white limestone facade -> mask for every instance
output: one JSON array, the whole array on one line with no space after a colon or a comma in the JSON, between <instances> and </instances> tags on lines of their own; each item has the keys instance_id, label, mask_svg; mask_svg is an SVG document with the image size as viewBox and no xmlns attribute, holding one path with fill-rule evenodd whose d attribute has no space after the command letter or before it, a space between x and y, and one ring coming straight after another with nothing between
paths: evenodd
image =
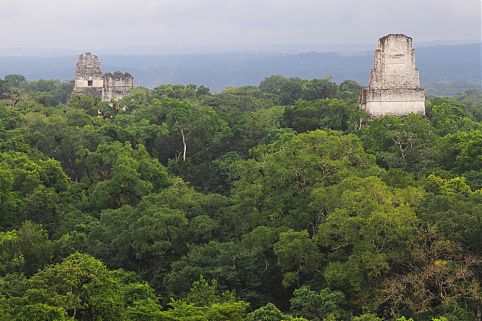
<instances>
[{"instance_id":1,"label":"white limestone facade","mask_svg":"<svg viewBox=\"0 0 482 321\"><path fill-rule=\"evenodd\" d=\"M416 67L414 50L412 47L412 38L402 34L391 34L379 39L377 49L375 50L374 67L371 71L368 88L364 89L360 94L360 107L365 110L373 117L388 115L405 115L411 113L416 113L425 114L425 97L423 88L420 87L419 72Z\"/></svg>"},{"instance_id":2,"label":"white limestone facade","mask_svg":"<svg viewBox=\"0 0 482 321\"><path fill-rule=\"evenodd\" d=\"M118 100L125 96L129 90L134 87L133 76L127 73L118 72L103 74L101 70L99 57L88 52L80 54L76 67L74 91L72 92L80 94L90 94L96 96L101 97L102 101Z\"/></svg>"}]
</instances>

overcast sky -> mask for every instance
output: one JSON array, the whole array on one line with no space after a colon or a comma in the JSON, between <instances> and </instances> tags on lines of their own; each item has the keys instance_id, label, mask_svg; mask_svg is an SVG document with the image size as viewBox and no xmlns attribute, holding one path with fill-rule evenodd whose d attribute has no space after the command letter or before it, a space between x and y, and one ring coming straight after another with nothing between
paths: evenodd
<instances>
[{"instance_id":1,"label":"overcast sky","mask_svg":"<svg viewBox=\"0 0 482 321\"><path fill-rule=\"evenodd\" d=\"M78 49L129 46L205 46L249 48L292 43L317 44L376 43L377 38L389 33L404 33L413 37L415 42L427 42L443 40L480 40L481 26L481 0L0 0L0 47L41 47Z\"/></svg>"}]
</instances>

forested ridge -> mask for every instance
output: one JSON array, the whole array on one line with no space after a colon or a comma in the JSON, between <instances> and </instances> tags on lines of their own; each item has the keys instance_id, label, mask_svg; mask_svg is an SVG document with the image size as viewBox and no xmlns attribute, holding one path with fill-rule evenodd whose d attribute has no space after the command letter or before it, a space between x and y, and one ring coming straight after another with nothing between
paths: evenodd
<instances>
[{"instance_id":1,"label":"forested ridge","mask_svg":"<svg viewBox=\"0 0 482 321\"><path fill-rule=\"evenodd\" d=\"M21 75L7 75L0 83L0 320L166 321L183 320L279 321L283 320L348 321L414 320L481 321L482 307L482 92L469 90L452 97L427 97L426 116L412 114L404 117L389 116L372 119L358 108L359 83L349 80L336 84L328 78L308 80L271 75L255 87L229 87L216 94L204 86L160 85L153 89L135 88L120 101L107 103L91 96L71 95L72 83L46 80L28 81Z\"/></svg>"},{"instance_id":2,"label":"forested ridge","mask_svg":"<svg viewBox=\"0 0 482 321\"><path fill-rule=\"evenodd\" d=\"M101 55L103 72L114 72L118 70L126 70L135 76L135 85L153 88L160 84L202 84L209 87L212 91L219 91L228 86L241 86L256 85L269 74L278 73L292 77L319 78L329 74L337 83L347 79L355 80L362 84L367 85L370 70L373 66L373 54L377 42L371 42L358 48L348 48L356 45L348 43L346 48L335 47L302 49L297 45L295 52L290 52L293 48L251 51L236 51L204 53L194 53L183 49L182 53L164 54L151 54L151 48L115 48L111 52L100 49L92 50ZM481 88L481 43L449 45L423 45L415 41L417 66L421 71L421 83L426 93L434 95L454 95L465 90ZM76 50L53 52L49 50L8 50L0 48L0 75L19 73L31 80L46 79L55 79L70 80L73 75L72 69L78 58Z\"/></svg>"}]
</instances>

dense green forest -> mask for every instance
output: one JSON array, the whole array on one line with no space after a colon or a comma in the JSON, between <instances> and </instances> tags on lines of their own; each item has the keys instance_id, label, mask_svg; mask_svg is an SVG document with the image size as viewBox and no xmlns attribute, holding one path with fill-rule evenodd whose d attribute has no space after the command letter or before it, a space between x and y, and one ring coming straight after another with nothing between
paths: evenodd
<instances>
[{"instance_id":1,"label":"dense green forest","mask_svg":"<svg viewBox=\"0 0 482 321\"><path fill-rule=\"evenodd\" d=\"M279 321L283 320L346 321L417 320L474 321L482 319L482 93L470 90L450 98L428 97L425 116L417 115L371 119L357 107L358 83L348 80L337 84L328 79L307 80L271 75L257 86L230 88L214 94L205 86L161 85L153 89L135 88L122 101L106 103L91 96L71 96L72 83L56 81L28 81L21 75L7 75L0 83L0 320L191 321Z\"/></svg>"}]
</instances>

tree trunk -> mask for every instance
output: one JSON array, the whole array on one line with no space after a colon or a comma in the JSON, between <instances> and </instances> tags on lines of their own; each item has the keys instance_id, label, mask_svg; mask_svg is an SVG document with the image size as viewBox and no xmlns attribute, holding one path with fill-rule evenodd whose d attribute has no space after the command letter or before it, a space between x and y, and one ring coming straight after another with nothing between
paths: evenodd
<instances>
[{"instance_id":1,"label":"tree trunk","mask_svg":"<svg viewBox=\"0 0 482 321\"><path fill-rule=\"evenodd\" d=\"M176 124L180 130L182 138L183 148L183 161L186 161L187 150L187 146L186 141L185 134L183 129L177 121L176 119Z\"/></svg>"}]
</instances>

